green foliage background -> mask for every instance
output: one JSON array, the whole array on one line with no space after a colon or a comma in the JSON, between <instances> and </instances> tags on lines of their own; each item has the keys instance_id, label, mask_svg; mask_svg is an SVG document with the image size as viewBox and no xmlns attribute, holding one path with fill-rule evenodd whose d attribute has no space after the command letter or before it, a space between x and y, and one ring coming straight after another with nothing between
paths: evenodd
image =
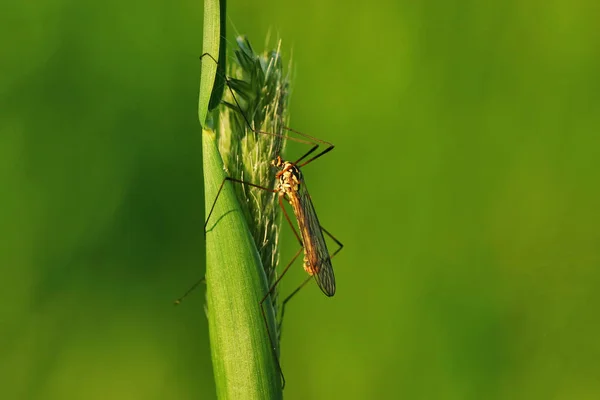
<instances>
[{"instance_id":1,"label":"green foliage background","mask_svg":"<svg viewBox=\"0 0 600 400\"><path fill-rule=\"evenodd\" d=\"M431 1L229 2L229 34L246 33L259 51L269 28L295 63L291 126L334 143L336 150L303 169L322 223L346 245L334 263L339 291L329 300L312 284L288 308L282 343L287 398L524 399L600 399L600 232L600 37L597 26L600 11L596 1ZM202 29L202 1L140 1L91 3L57 0L5 3L1 14L2 56L0 60L0 294L0 397L7 399L156 399L215 398L201 290L176 309L170 303L204 274L200 130L196 113ZM300 263L283 282L281 294L291 290L304 276ZM284 229L283 261L296 250L290 232ZM288 144L289 155L301 154L303 146Z\"/></svg>"}]
</instances>

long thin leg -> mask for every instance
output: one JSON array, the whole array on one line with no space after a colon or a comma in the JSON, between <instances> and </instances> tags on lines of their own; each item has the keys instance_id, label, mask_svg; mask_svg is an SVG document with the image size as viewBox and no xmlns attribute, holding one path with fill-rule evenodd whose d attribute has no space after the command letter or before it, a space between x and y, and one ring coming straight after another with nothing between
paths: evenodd
<instances>
[{"instance_id":1,"label":"long thin leg","mask_svg":"<svg viewBox=\"0 0 600 400\"><path fill-rule=\"evenodd\" d=\"M281 210L282 210L285 217L292 230L298 241L301 247L302 246L303 248L303 243L301 238L290 218L288 213L285 208L282 201L283 196L279 196L279 203Z\"/></svg>"},{"instance_id":2,"label":"long thin leg","mask_svg":"<svg viewBox=\"0 0 600 400\"><path fill-rule=\"evenodd\" d=\"M211 216L217 201L223 188L226 181L230 181L244 184L264 190L272 192L276 192L276 190L271 189L240 180L235 178L225 177L220 186L207 218L204 225L204 230L206 234L206 227ZM203 278L198 281L187 290L184 294L173 303L178 306L183 300L186 297L193 291L196 289L199 284L207 282L204 276Z\"/></svg>"},{"instance_id":3,"label":"long thin leg","mask_svg":"<svg viewBox=\"0 0 600 400\"><path fill-rule=\"evenodd\" d=\"M269 289L259 303L260 304L262 316L264 321L270 343L276 363L282 378L282 388L286 387L285 386L285 378L281 367L279 362L279 358L277 352L277 346L275 346L275 342L271 334L265 312L264 307L264 303L266 299L268 299L270 294L272 293L276 286L289 269L290 267L301 253L303 249L302 246L296 253L290 262L285 268L281 274Z\"/></svg>"},{"instance_id":4,"label":"long thin leg","mask_svg":"<svg viewBox=\"0 0 600 400\"><path fill-rule=\"evenodd\" d=\"M280 316L278 326L279 339L281 342L282 330L282 325L284 316L287 302L297 294L313 277L314 276L309 276L289 295L284 299L282 303Z\"/></svg>"},{"instance_id":5,"label":"long thin leg","mask_svg":"<svg viewBox=\"0 0 600 400\"><path fill-rule=\"evenodd\" d=\"M279 340L281 340L282 325L286 307L287 303L314 277L313 276L309 276L290 294L282 301L281 312L278 326ZM329 236L333 240L339 245L338 249L330 256L330 261L337 254L340 252L343 247L343 244L324 228L321 226L321 230Z\"/></svg>"},{"instance_id":6,"label":"long thin leg","mask_svg":"<svg viewBox=\"0 0 600 400\"><path fill-rule=\"evenodd\" d=\"M271 189L251 183L241 180L234 178L229 177L225 177L220 186L214 201L212 205L204 225L204 230L206 234L206 228L220 194L226 181L230 181L248 185L257 188L271 192L276 193L278 190Z\"/></svg>"},{"instance_id":7,"label":"long thin leg","mask_svg":"<svg viewBox=\"0 0 600 400\"><path fill-rule=\"evenodd\" d=\"M183 300L186 297L193 291L197 288L196 287L202 283L206 283L206 278L204 277L198 281L193 285L185 292L183 296L174 301L174 305L179 305Z\"/></svg>"},{"instance_id":8,"label":"long thin leg","mask_svg":"<svg viewBox=\"0 0 600 400\"><path fill-rule=\"evenodd\" d=\"M264 308L264 303L269 296L273 293L278 284L301 253L304 248L303 243L290 218L283 204L283 196L279 196L279 203L280 207L283 212L285 217L298 241L301 247L296 253L288 264L269 289L260 302L261 311L274 356L282 378L282 388L285 387L285 378L279 362L279 358L277 354L277 349L269 328Z\"/></svg>"},{"instance_id":9,"label":"long thin leg","mask_svg":"<svg viewBox=\"0 0 600 400\"><path fill-rule=\"evenodd\" d=\"M332 150L335 146L330 143L303 133L288 127L282 127L282 129L295 133L308 139L309 140L304 140L286 135L262 131L254 129L246 116L243 112L239 102L231 86L231 80L226 76L221 76L225 81L234 101L237 110L242 116L246 124L251 131L257 134L262 134L285 138L298 142L306 144L312 144L313 146L310 150L297 160L294 164L301 167L306 165ZM298 165L304 159L317 150L320 144L327 145L327 148L303 163ZM200 61L203 57L207 56L211 59L218 65L218 61L209 53L205 53L200 56Z\"/></svg>"},{"instance_id":10,"label":"long thin leg","mask_svg":"<svg viewBox=\"0 0 600 400\"><path fill-rule=\"evenodd\" d=\"M289 131L307 138L310 142L314 144L313 148L312 148L295 162L294 164L301 167L306 165L325 154L333 149L334 145L329 142L311 136L288 127L282 128ZM319 144L327 145L328 147L324 150L319 153L308 160L299 165L298 164L312 153L318 148ZM288 136L288 137L293 140L295 139ZM301 140L296 139L297 142Z\"/></svg>"},{"instance_id":11,"label":"long thin leg","mask_svg":"<svg viewBox=\"0 0 600 400\"><path fill-rule=\"evenodd\" d=\"M334 237L331 233L327 231L324 227L320 226L321 230L325 233L334 241L338 244L339 247L330 257L331 260L335 255L341 251L344 246L339 240Z\"/></svg>"}]
</instances>

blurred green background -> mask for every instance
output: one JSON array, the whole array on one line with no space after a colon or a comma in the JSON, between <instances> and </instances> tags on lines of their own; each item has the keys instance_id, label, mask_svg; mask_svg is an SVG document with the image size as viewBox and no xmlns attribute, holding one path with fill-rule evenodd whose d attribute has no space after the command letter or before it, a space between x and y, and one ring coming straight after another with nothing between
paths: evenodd
<instances>
[{"instance_id":1,"label":"blurred green background","mask_svg":"<svg viewBox=\"0 0 600 400\"><path fill-rule=\"evenodd\" d=\"M597 1L438 1L229 2L228 36L232 44L236 28L261 49L268 31L283 40L284 56L295 60L291 126L334 143L337 149L303 170L322 223L346 245L334 263L338 285L337 295L329 300L312 284L287 308L282 347L287 399L348 398L465 399L600 399L600 210L600 40ZM171 303L204 273L200 129L196 114L202 30L202 1L143 1L90 3L56 0L4 3L1 19L2 51L0 66L0 264L2 268L0 312L0 396L4 399L210 399L215 397L202 290L175 309ZM281 293L289 291L305 276L299 264L282 283ZM296 245L286 231L282 259L292 255ZM289 145L292 155L304 149Z\"/></svg>"}]
</instances>

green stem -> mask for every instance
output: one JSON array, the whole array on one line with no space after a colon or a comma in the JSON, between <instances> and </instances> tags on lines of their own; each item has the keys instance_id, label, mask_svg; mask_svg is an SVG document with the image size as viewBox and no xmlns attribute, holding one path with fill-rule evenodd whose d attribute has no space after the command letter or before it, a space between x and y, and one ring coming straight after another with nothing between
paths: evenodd
<instances>
[{"instance_id":1,"label":"green stem","mask_svg":"<svg viewBox=\"0 0 600 400\"><path fill-rule=\"evenodd\" d=\"M282 399L281 379L261 311L260 301L268 290L264 271L250 232L231 184L226 181L206 228L206 254L207 310L212 358L218 399ZM214 130L208 129L207 117L212 108L213 98L221 99L222 89L213 81L219 77L214 60L203 59L198 112L203 131L203 166L205 182L205 208L207 216L217 195L218 190L225 177L223 162L218 149ZM203 51L212 54L219 54L219 69L225 67L224 44L221 40L220 25L225 19L224 5L220 7L218 0L206 0L205 5L205 18ZM275 332L275 316L271 303L268 299L263 304L270 332Z\"/></svg>"},{"instance_id":2,"label":"green stem","mask_svg":"<svg viewBox=\"0 0 600 400\"><path fill-rule=\"evenodd\" d=\"M266 278L254 243L232 187L227 181L220 195L206 228L207 274L207 308L212 356L218 397L222 399L282 399L280 377L262 316L259 302L267 291ZM205 130L203 136L206 213L208 213L221 183L225 177L222 161L217 149L214 132ZM270 331L274 332L274 313L269 301L265 301L265 309Z\"/></svg>"}]
</instances>

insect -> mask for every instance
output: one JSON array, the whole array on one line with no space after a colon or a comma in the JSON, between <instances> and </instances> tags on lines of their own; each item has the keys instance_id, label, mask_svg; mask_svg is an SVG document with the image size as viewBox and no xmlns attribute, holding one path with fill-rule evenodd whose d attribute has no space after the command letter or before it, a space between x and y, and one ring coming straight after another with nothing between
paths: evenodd
<instances>
[{"instance_id":1,"label":"insect","mask_svg":"<svg viewBox=\"0 0 600 400\"><path fill-rule=\"evenodd\" d=\"M334 295L336 289L334 273L331 263L331 258L340 251L343 245L327 231L321 227L309 194L300 168L334 148L332 145L306 162L299 164L299 162L313 152L318 147L317 143L311 150L295 162L285 161L279 156L271 161L271 165L277 168L276 178L278 181L276 189L271 189L231 177L226 177L221 184L206 221L205 228L209 220L225 182L230 181L247 185L278 194L280 206L297 239L302 246L272 286L277 284L303 249L305 254L304 261L304 270L310 275L306 282L314 277L317 284L324 294L330 297ZM299 235L282 203L284 198L292 207L301 235ZM323 232L329 236L340 246L333 255L329 255Z\"/></svg>"}]
</instances>

